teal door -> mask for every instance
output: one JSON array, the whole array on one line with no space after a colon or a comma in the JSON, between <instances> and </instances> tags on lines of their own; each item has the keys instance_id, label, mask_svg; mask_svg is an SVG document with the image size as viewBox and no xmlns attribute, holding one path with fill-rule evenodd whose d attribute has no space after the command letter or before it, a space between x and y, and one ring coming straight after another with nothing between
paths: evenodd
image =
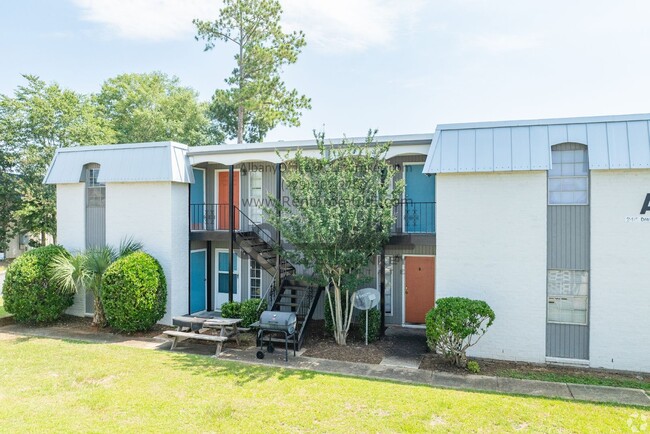
<instances>
[{"instance_id":1,"label":"teal door","mask_svg":"<svg viewBox=\"0 0 650 434\"><path fill-rule=\"evenodd\" d=\"M190 227L194 230L205 230L205 170L193 168L193 172L195 181L190 187Z\"/></svg>"},{"instance_id":2,"label":"teal door","mask_svg":"<svg viewBox=\"0 0 650 434\"><path fill-rule=\"evenodd\" d=\"M405 231L409 233L435 233L435 177L426 175L422 173L424 166L423 164L404 164L406 188L405 186L405 195L406 203L404 209L404 221Z\"/></svg>"},{"instance_id":3,"label":"teal door","mask_svg":"<svg viewBox=\"0 0 650 434\"><path fill-rule=\"evenodd\" d=\"M207 296L206 279L206 270L207 266L206 261L206 251L204 250L191 252L190 267L190 313L193 313L206 310L206 300Z\"/></svg>"}]
</instances>

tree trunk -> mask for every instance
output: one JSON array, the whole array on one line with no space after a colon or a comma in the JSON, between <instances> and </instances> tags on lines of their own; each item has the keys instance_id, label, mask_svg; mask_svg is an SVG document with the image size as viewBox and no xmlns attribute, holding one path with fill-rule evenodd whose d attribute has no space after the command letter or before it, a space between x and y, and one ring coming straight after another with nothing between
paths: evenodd
<instances>
[{"instance_id":1,"label":"tree trunk","mask_svg":"<svg viewBox=\"0 0 650 434\"><path fill-rule=\"evenodd\" d=\"M243 136L244 122L244 108L241 104L238 108L237 130L237 143L240 144L244 142Z\"/></svg>"},{"instance_id":2,"label":"tree trunk","mask_svg":"<svg viewBox=\"0 0 650 434\"><path fill-rule=\"evenodd\" d=\"M103 309L103 305L99 296L95 293L94 302L94 308L93 325L99 327L106 327L106 321L105 314Z\"/></svg>"},{"instance_id":3,"label":"tree trunk","mask_svg":"<svg viewBox=\"0 0 650 434\"><path fill-rule=\"evenodd\" d=\"M463 368L466 368L467 364L467 357L465 353L466 352L459 352L455 354L454 361L455 366Z\"/></svg>"},{"instance_id":4,"label":"tree trunk","mask_svg":"<svg viewBox=\"0 0 650 434\"><path fill-rule=\"evenodd\" d=\"M239 27L240 36L239 51L239 81L238 85L241 97L244 81L244 72L243 67L244 63L243 54L244 56L243 39L244 30L243 28L243 24L240 20ZM239 101L237 117L237 143L240 144L244 142L243 136L244 126L244 110L243 101Z\"/></svg>"}]
</instances>

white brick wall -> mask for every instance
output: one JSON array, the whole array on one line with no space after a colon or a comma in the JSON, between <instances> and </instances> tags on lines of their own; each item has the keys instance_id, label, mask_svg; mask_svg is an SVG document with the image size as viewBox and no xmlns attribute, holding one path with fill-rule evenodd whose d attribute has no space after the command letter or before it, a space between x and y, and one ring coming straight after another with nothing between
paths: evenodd
<instances>
[{"instance_id":1,"label":"white brick wall","mask_svg":"<svg viewBox=\"0 0 650 434\"><path fill-rule=\"evenodd\" d=\"M74 184L60 184L56 186L57 202L57 243L61 245L71 252L82 251L85 249L85 183L76 183ZM80 291L75 295L74 304L66 312L72 315L83 316L85 312L85 291Z\"/></svg>"},{"instance_id":2,"label":"white brick wall","mask_svg":"<svg viewBox=\"0 0 650 434\"><path fill-rule=\"evenodd\" d=\"M188 299L188 232L187 209L187 185L167 182L144 182L140 183L108 183L106 189L106 243L117 246L123 238L131 236L144 244L144 249L159 261L164 270L168 286L167 312L161 323L170 324L172 316L187 313Z\"/></svg>"},{"instance_id":3,"label":"white brick wall","mask_svg":"<svg viewBox=\"0 0 650 434\"><path fill-rule=\"evenodd\" d=\"M545 362L546 286L546 172L534 172L451 174L439 174L436 179L437 197L436 217L437 231L436 298L459 296L485 300L495 312L496 320L483 338L469 353L473 356L535 362Z\"/></svg>"},{"instance_id":4,"label":"white brick wall","mask_svg":"<svg viewBox=\"0 0 650 434\"><path fill-rule=\"evenodd\" d=\"M644 199L650 191L650 170L617 170L613 171L591 171L591 261L590 364L594 367L650 372L650 222L640 223L627 223L624 218L631 215L639 218Z\"/></svg>"}]
</instances>

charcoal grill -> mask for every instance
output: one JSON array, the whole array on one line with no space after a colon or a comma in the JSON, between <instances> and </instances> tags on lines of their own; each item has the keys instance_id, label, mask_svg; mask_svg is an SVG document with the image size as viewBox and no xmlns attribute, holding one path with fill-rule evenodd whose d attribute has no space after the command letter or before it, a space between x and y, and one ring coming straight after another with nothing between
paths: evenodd
<instances>
[{"instance_id":1,"label":"charcoal grill","mask_svg":"<svg viewBox=\"0 0 650 434\"><path fill-rule=\"evenodd\" d=\"M260 344L260 349L256 354L258 359L264 359L264 348L265 342L264 338L265 334L268 336L267 349L267 353L274 353L274 348L272 339L274 335L280 334L284 336L285 348L285 361L288 361L288 344L290 339L293 343L293 347L294 357L296 354L296 330L297 318L295 312L269 311L263 311L257 324L259 328L258 335L258 340Z\"/></svg>"}]
</instances>

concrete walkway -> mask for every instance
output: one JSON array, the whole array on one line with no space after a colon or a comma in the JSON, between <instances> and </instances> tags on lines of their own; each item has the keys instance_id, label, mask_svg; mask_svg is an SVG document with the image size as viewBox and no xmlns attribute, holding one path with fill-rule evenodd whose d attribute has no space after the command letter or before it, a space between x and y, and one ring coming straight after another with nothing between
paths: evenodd
<instances>
[{"instance_id":1,"label":"concrete walkway","mask_svg":"<svg viewBox=\"0 0 650 434\"><path fill-rule=\"evenodd\" d=\"M314 371L324 373L427 385L435 387L537 396L562 399L612 403L650 407L650 398L643 390L624 388L548 382L476 375L461 375L380 364L376 365L312 358L299 355L295 358L290 354L288 363L284 363L284 351L278 350L272 354L266 354L264 359L260 360L255 357L256 348L234 349L226 347L219 359L259 365ZM67 339L106 344L114 344L138 348L168 350L171 342L164 337L148 338L132 338L106 333L90 333L63 327L34 328L17 325L10 325L0 328L0 340L13 339L26 336L60 339ZM215 347L182 342L177 349L186 353L212 355Z\"/></svg>"}]
</instances>

